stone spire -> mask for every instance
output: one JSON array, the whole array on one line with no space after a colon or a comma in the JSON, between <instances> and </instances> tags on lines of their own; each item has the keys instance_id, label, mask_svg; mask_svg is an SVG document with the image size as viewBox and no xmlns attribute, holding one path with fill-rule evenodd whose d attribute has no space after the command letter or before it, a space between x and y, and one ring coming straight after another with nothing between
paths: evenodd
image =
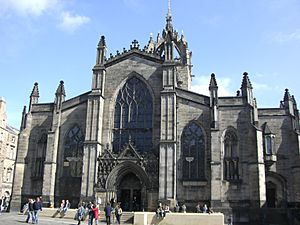
<instances>
[{"instance_id":1,"label":"stone spire","mask_svg":"<svg viewBox=\"0 0 300 225\"><path fill-rule=\"evenodd\" d=\"M251 104L249 105L253 105L253 98L252 85L248 76L248 73L246 72L243 73L243 78L241 88L242 96L245 97L246 97L246 103Z\"/></svg>"},{"instance_id":2,"label":"stone spire","mask_svg":"<svg viewBox=\"0 0 300 225\"><path fill-rule=\"evenodd\" d=\"M22 117L20 129L20 131L24 130L26 127L26 106L23 107Z\"/></svg>"},{"instance_id":3,"label":"stone spire","mask_svg":"<svg viewBox=\"0 0 300 225\"><path fill-rule=\"evenodd\" d=\"M166 30L169 31L173 31L172 21L171 10L171 0L168 0L168 11L166 19L167 24L166 22Z\"/></svg>"},{"instance_id":4,"label":"stone spire","mask_svg":"<svg viewBox=\"0 0 300 225\"><path fill-rule=\"evenodd\" d=\"M212 72L211 76L209 88L209 90L215 89L219 89L218 88L216 80L214 72L213 74Z\"/></svg>"},{"instance_id":5,"label":"stone spire","mask_svg":"<svg viewBox=\"0 0 300 225\"><path fill-rule=\"evenodd\" d=\"M62 105L62 104L65 100L65 96L66 96L65 92L64 81L61 80L59 85L56 91L55 95L55 99L56 109L59 110L61 109Z\"/></svg>"},{"instance_id":6,"label":"stone spire","mask_svg":"<svg viewBox=\"0 0 300 225\"><path fill-rule=\"evenodd\" d=\"M105 63L106 57L106 47L105 36L101 36L99 43L98 42L97 52L96 65L103 65L104 61Z\"/></svg>"},{"instance_id":7,"label":"stone spire","mask_svg":"<svg viewBox=\"0 0 300 225\"><path fill-rule=\"evenodd\" d=\"M218 126L218 87L214 72L213 74L212 72L211 76L209 88L210 94L210 98L211 116L212 120L211 127L213 128L217 128Z\"/></svg>"},{"instance_id":8,"label":"stone spire","mask_svg":"<svg viewBox=\"0 0 300 225\"><path fill-rule=\"evenodd\" d=\"M38 83L36 82L35 81L33 89L30 96L29 111L31 111L32 107L33 104L37 104L38 103L39 95Z\"/></svg>"},{"instance_id":9,"label":"stone spire","mask_svg":"<svg viewBox=\"0 0 300 225\"><path fill-rule=\"evenodd\" d=\"M295 111L294 108L295 108L294 104L295 106L295 101L291 95L290 94L288 89L285 89L284 97L282 103L283 108L284 108L292 115L294 115Z\"/></svg>"}]
</instances>

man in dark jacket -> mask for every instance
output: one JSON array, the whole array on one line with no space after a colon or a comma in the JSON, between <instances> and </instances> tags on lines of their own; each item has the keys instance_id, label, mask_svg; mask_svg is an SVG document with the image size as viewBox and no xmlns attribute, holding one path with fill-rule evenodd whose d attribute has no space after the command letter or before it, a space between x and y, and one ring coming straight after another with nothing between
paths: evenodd
<instances>
[{"instance_id":1,"label":"man in dark jacket","mask_svg":"<svg viewBox=\"0 0 300 225\"><path fill-rule=\"evenodd\" d=\"M35 202L33 203L34 217L34 222L37 223L38 223L38 216L40 211L42 211L42 203L39 197L37 197Z\"/></svg>"},{"instance_id":2,"label":"man in dark jacket","mask_svg":"<svg viewBox=\"0 0 300 225\"><path fill-rule=\"evenodd\" d=\"M35 216L33 207L34 201L33 199L28 199L28 215L26 220L26 224L27 222L28 224L31 217L32 223L35 223Z\"/></svg>"},{"instance_id":3,"label":"man in dark jacket","mask_svg":"<svg viewBox=\"0 0 300 225\"><path fill-rule=\"evenodd\" d=\"M106 218L107 225L111 225L111 214L113 209L112 208L110 204L111 203L107 203L106 207L104 209L105 214Z\"/></svg>"}]
</instances>

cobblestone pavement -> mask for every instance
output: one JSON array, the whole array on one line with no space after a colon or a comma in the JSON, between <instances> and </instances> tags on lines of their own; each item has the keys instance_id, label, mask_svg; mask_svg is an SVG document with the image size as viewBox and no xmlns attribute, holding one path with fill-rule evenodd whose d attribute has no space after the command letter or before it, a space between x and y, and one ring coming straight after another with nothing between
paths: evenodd
<instances>
[{"instance_id":1,"label":"cobblestone pavement","mask_svg":"<svg viewBox=\"0 0 300 225\"><path fill-rule=\"evenodd\" d=\"M0 216L0 225L17 225L28 224L24 221L26 220L26 216L25 215L21 215L15 212L11 212L13 213L2 213ZM65 225L77 225L77 222L74 220L68 219L54 218L44 217L40 217L39 220L39 225L60 225L58 224ZM88 224L87 221L81 223L82 225L86 225ZM106 225L106 223L102 222L100 222L99 225Z\"/></svg>"}]
</instances>

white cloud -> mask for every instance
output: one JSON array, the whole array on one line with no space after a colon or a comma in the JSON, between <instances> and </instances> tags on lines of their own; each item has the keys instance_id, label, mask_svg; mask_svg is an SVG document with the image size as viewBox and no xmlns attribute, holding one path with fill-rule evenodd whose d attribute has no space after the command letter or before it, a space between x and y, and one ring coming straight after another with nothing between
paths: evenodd
<instances>
[{"instance_id":1,"label":"white cloud","mask_svg":"<svg viewBox=\"0 0 300 225\"><path fill-rule=\"evenodd\" d=\"M59 4L58 0L0 0L1 10L2 13L11 13L11 11L15 12L20 15L25 16L39 16L48 11L54 9L59 6L57 5Z\"/></svg>"},{"instance_id":2,"label":"white cloud","mask_svg":"<svg viewBox=\"0 0 300 225\"><path fill-rule=\"evenodd\" d=\"M284 43L285 42L296 41L300 41L300 29L299 29L295 30L296 31L286 33L282 32L277 33L273 36L272 40L276 42Z\"/></svg>"},{"instance_id":3,"label":"white cloud","mask_svg":"<svg viewBox=\"0 0 300 225\"><path fill-rule=\"evenodd\" d=\"M59 23L59 27L63 30L71 33L78 29L79 27L89 22L90 22L90 18L85 16L76 15L72 15L68 12L62 12L61 16L62 18L62 20L60 24Z\"/></svg>"},{"instance_id":4,"label":"white cloud","mask_svg":"<svg viewBox=\"0 0 300 225\"><path fill-rule=\"evenodd\" d=\"M196 77L193 81L194 84L192 84L191 89L193 91L197 93L209 96L209 90L210 76L198 76L200 77ZM217 79L218 89L218 95L221 96L231 96L233 95L229 87L231 83L231 82L230 78L215 78Z\"/></svg>"}]
</instances>

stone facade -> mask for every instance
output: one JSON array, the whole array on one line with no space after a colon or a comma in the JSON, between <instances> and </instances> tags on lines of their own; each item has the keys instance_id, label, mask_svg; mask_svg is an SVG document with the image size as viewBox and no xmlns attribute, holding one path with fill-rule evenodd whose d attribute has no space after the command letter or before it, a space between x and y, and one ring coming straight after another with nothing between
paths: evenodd
<instances>
[{"instance_id":1,"label":"stone facade","mask_svg":"<svg viewBox=\"0 0 300 225\"><path fill-rule=\"evenodd\" d=\"M15 128L14 128L7 124L6 105L5 99L1 97L0 100L0 193L2 198L2 196L6 197L7 206L12 192L13 180L14 169L17 150L18 136L19 131Z\"/></svg>"},{"instance_id":2,"label":"stone facade","mask_svg":"<svg viewBox=\"0 0 300 225\"><path fill-rule=\"evenodd\" d=\"M299 145L299 116L295 98L286 90L279 108L262 109L257 107L248 73L243 74L241 89L236 96L219 97L216 75L212 74L209 86L210 96L201 95L190 91L192 76L191 52L183 34L179 35L173 28L170 10L167 16L166 27L155 41L151 36L147 46L141 49L137 41L133 41L129 50L124 49L115 56L106 57L106 43L103 35L100 40L97 49L96 64L93 69L91 91L66 101L64 83L61 81L55 94L55 102L44 104L38 102L39 95L38 84L35 84L30 97L29 110L23 113L15 176L13 205L18 207L30 196L43 196L44 202L52 202L57 204L63 199L69 199L74 207L81 200L95 200L102 204L114 198L121 202L124 210L154 210L158 201L166 202L173 206L177 203L185 203L190 211L194 211L197 202L206 203L226 214L226 218L233 213L236 221L249 221L249 213L241 209L277 208L300 205L300 181L296 178L300 176Z\"/></svg>"}]
</instances>

